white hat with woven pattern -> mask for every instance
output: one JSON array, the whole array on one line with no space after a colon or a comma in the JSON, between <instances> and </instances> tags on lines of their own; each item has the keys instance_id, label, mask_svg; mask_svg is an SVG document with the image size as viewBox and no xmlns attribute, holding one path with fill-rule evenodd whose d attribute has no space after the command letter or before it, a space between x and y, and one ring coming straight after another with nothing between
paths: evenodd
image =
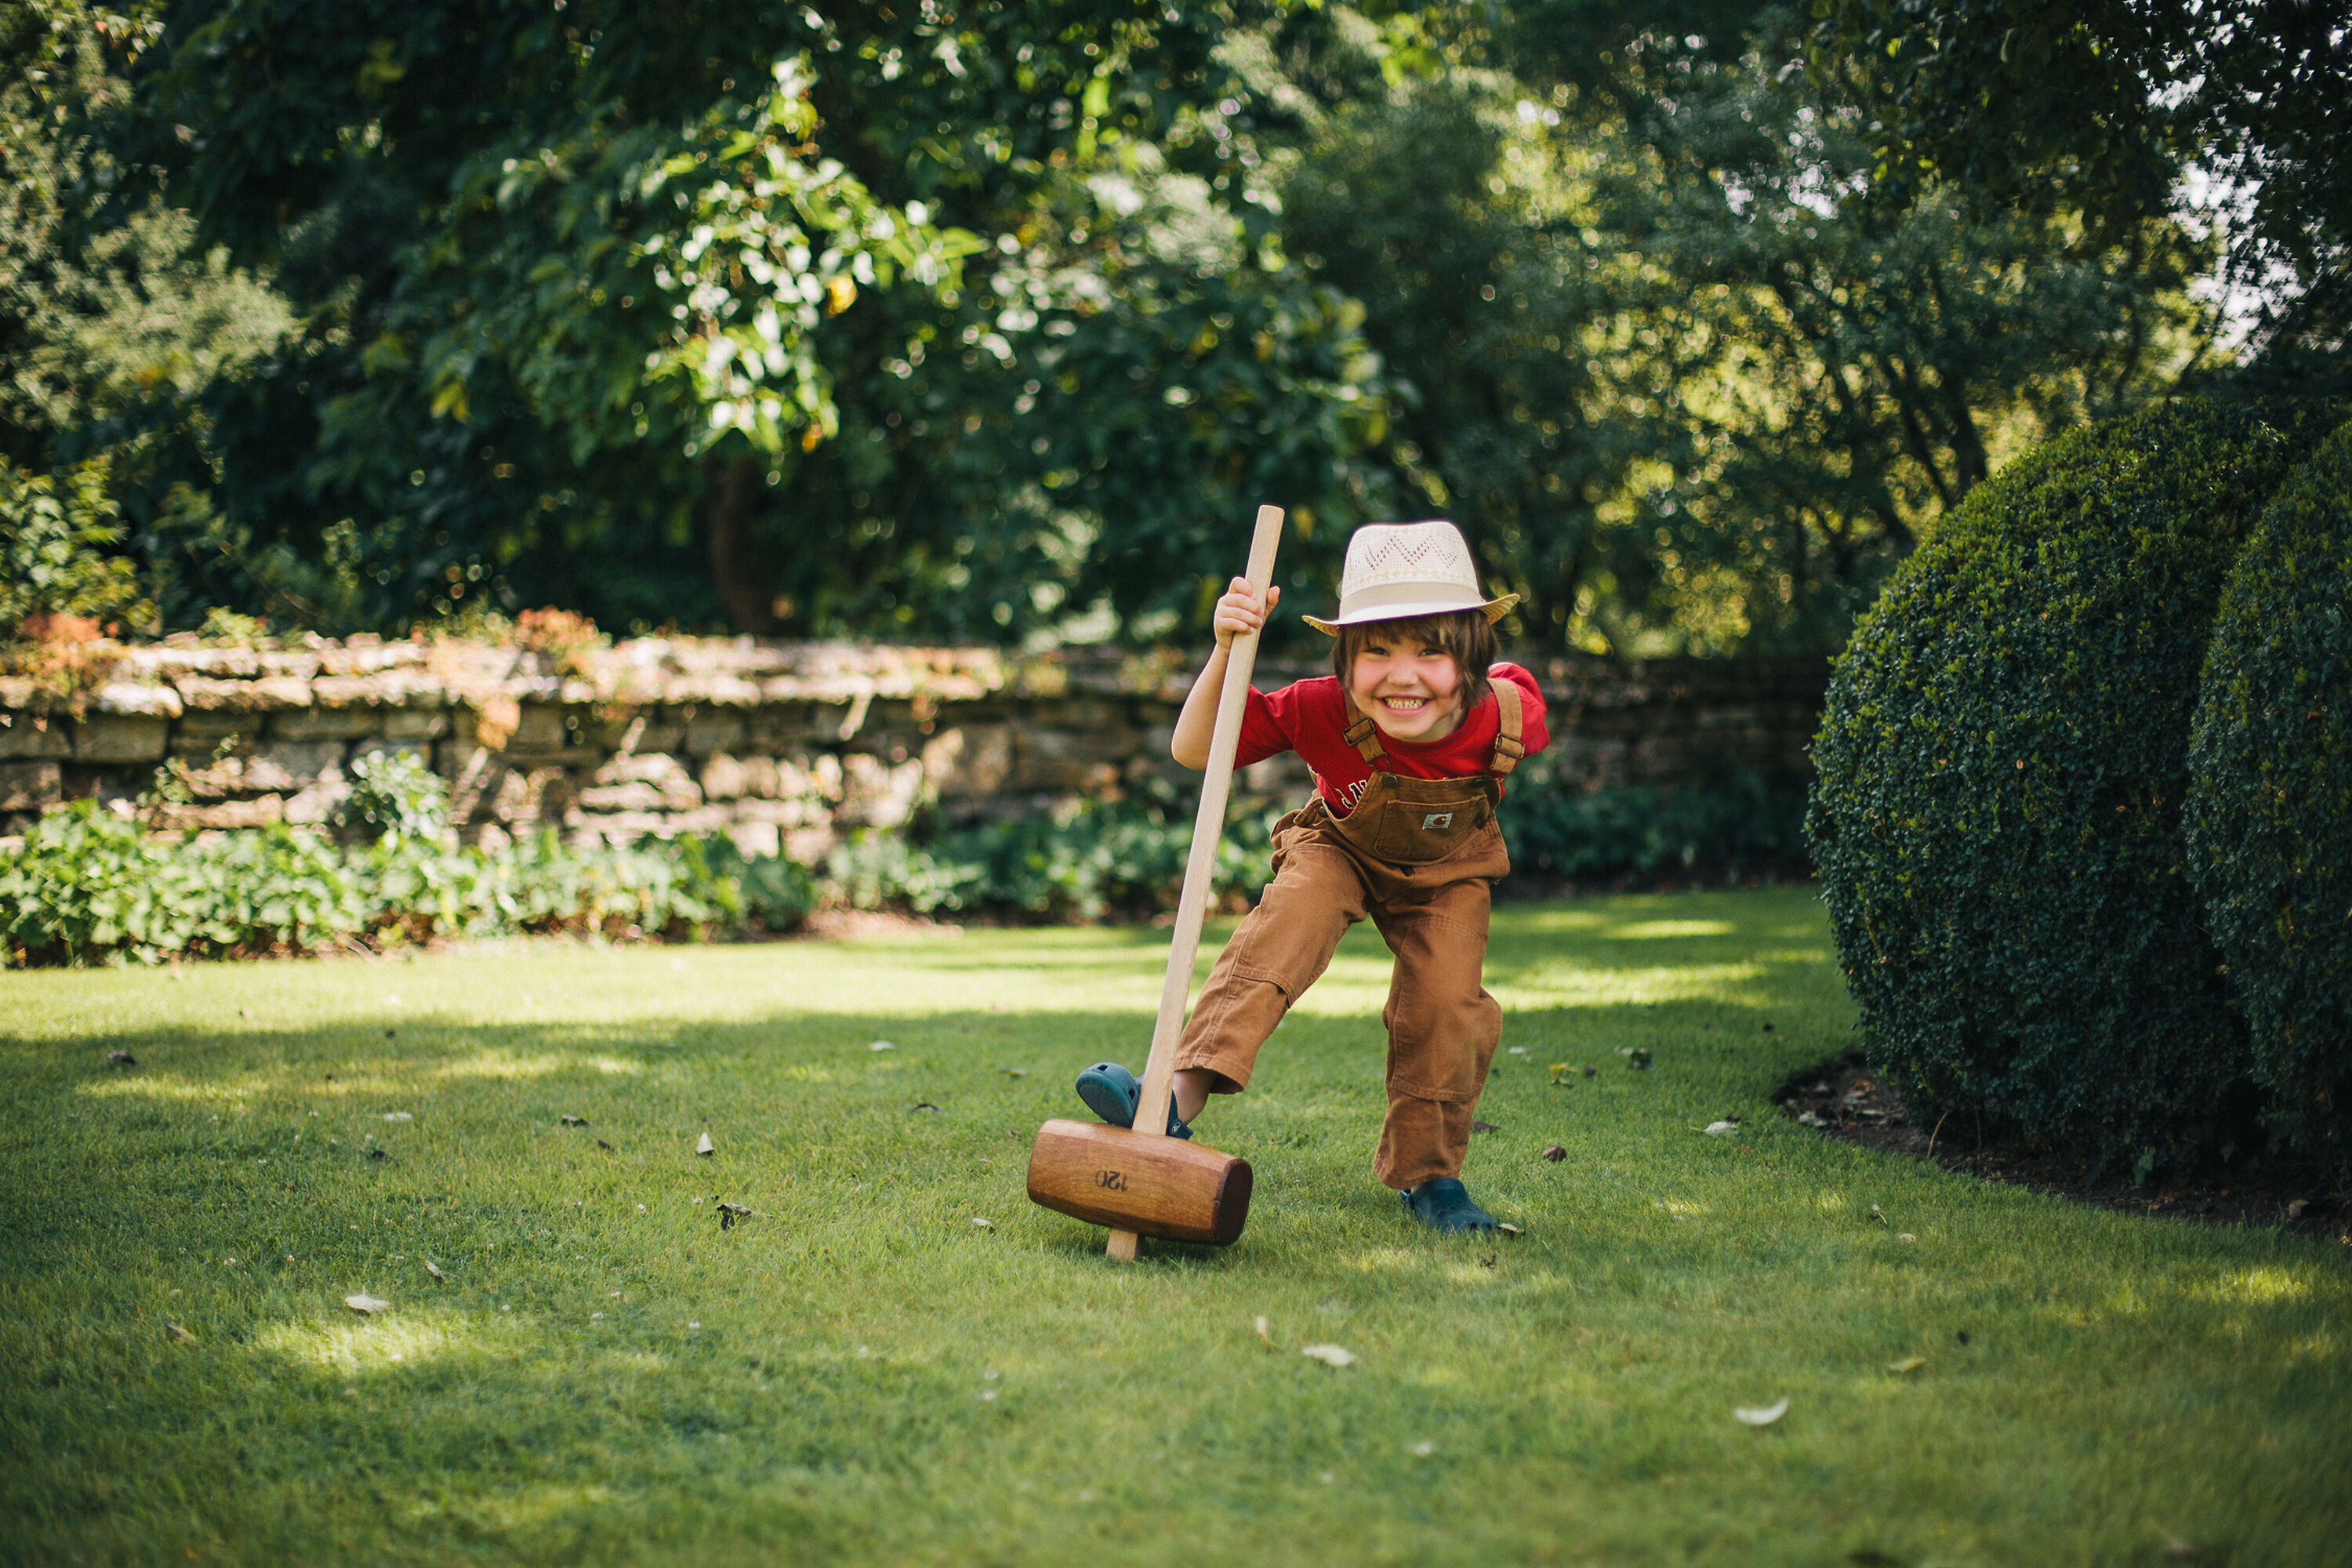
<instances>
[{"instance_id":1,"label":"white hat with woven pattern","mask_svg":"<svg viewBox=\"0 0 2352 1568\"><path fill-rule=\"evenodd\" d=\"M1309 626L1332 636L1343 626L1473 610L1483 611L1490 623L1501 617L1520 599L1516 594L1487 599L1480 590L1469 549L1460 531L1449 521L1430 521L1407 523L1374 523L1359 527L1349 542L1337 616L1330 619L1303 616Z\"/></svg>"}]
</instances>

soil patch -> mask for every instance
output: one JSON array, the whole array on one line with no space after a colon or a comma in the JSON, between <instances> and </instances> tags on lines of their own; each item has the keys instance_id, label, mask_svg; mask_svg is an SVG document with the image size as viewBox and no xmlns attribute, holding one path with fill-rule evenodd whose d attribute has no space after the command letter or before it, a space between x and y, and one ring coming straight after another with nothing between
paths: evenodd
<instances>
[{"instance_id":1,"label":"soil patch","mask_svg":"<svg viewBox=\"0 0 2352 1568\"><path fill-rule=\"evenodd\" d=\"M1835 1140L1933 1162L1943 1168L2120 1212L2207 1223L2274 1226L2300 1236L2352 1247L2352 1196L2322 1165L2273 1155L2203 1174L2168 1176L2142 1186L2106 1177L2092 1161L2062 1147L2025 1140L1992 1138L1979 1142L1977 1129L1950 1115L1938 1127L1916 1125L1895 1088L1870 1071L1858 1055L1818 1064L1790 1076L1772 1097L1785 1116Z\"/></svg>"}]
</instances>

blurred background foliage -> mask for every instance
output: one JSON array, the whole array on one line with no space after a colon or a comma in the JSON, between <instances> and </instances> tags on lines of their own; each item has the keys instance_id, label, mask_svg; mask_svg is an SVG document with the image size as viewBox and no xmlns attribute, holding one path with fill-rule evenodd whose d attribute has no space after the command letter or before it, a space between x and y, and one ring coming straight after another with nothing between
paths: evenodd
<instances>
[{"instance_id":1,"label":"blurred background foliage","mask_svg":"<svg viewBox=\"0 0 2352 1568\"><path fill-rule=\"evenodd\" d=\"M451 624L553 604L609 626L1022 643L1197 637L1255 501L1293 509L1282 577L1300 605L1332 593L1347 530L1370 517L1450 515L1521 606L1520 645L1640 656L1832 649L1892 568L2006 458L2065 428L2183 391L2342 389L2347 378L2346 42L2316 3L1819 0L1806 11L1706 0L1330 5L1306 0L891 0L852 5L599 0L17 1L0 13L0 548L15 616L83 616L152 633L226 612L330 633Z\"/></svg>"}]
</instances>

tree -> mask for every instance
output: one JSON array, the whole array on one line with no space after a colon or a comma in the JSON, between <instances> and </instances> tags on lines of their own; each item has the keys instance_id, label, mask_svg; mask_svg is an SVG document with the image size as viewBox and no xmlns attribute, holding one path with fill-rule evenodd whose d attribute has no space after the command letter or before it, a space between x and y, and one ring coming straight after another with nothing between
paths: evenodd
<instances>
[{"instance_id":1,"label":"tree","mask_svg":"<svg viewBox=\"0 0 2352 1568\"><path fill-rule=\"evenodd\" d=\"M9 465L5 525L46 542L16 552L3 591L40 599L37 607L75 614L129 610L144 622L154 607L140 603L142 587L166 590L157 573L139 584L120 517L124 496L152 497L185 517L209 517L218 457L202 395L276 350L292 319L266 278L231 265L223 250L197 244L192 220L152 203L129 206L114 225L90 224L91 207L122 174L98 143L99 130L131 101L125 76L159 32L151 6L115 11L73 0L30 0L0 15L0 219L10 238L0 253L0 465ZM58 601L57 584L70 579L110 584L97 598L78 590Z\"/></svg>"},{"instance_id":2,"label":"tree","mask_svg":"<svg viewBox=\"0 0 2352 1568\"><path fill-rule=\"evenodd\" d=\"M1171 596L1165 530L1108 551L1129 567L1081 573L1093 540L1177 506L1236 513L1234 485L1278 480L1308 507L1345 486L1328 474L1241 467L1194 444L1226 438L1165 396L1165 364L1206 356L1216 333L1167 337L1156 279L1200 265L1154 240L1174 185L1151 141L1223 76L1213 57L1229 16L1119 0L854 8L829 18L800 5L639 8L597 0L540 16L479 0L365 5L327 16L288 0L228 0L177 12L125 148L218 239L299 288L311 331L265 374L215 392L237 476L230 521L357 586L341 616L364 624L459 606L467 593L555 594L620 621L730 621L745 629L1019 635L1108 594L1128 610ZM1257 323L1214 386L1259 380L1257 416L1286 429L1318 427L1328 402L1364 403L1371 374L1337 302L1255 257L1223 199L1190 189L1191 219L1223 235L1216 277L1199 279L1208 316Z\"/></svg>"},{"instance_id":3,"label":"tree","mask_svg":"<svg viewBox=\"0 0 2352 1568\"><path fill-rule=\"evenodd\" d=\"M1834 81L1872 113L1873 180L1897 202L1928 183L1957 184L1983 205L2077 214L2095 230L2125 234L2172 211L2192 170L2219 198L2228 251L2222 276L2253 300L2249 365L2262 382L2315 381L2318 391L2352 384L2346 359L2352 321L2352 44L2341 7L2320 0L2103 0L2053 8L2008 0L1843 0L1822 10L1810 33L1808 60L1816 78Z\"/></svg>"},{"instance_id":4,"label":"tree","mask_svg":"<svg viewBox=\"0 0 2352 1568\"><path fill-rule=\"evenodd\" d=\"M2200 258L2178 229L2159 225L2088 244L2063 214L1978 213L1943 184L1898 207L1875 198L1864 116L1855 102L1798 71L1803 41L1787 14L1715 5L1633 8L1563 0L1517 6L1498 22L1482 7L1427 8L1324 47L1370 53L1395 82L1331 104L1284 187L1286 243L1369 308L1368 337L1412 391L1388 454L1402 484L1461 521L1496 578L1527 595L1521 624L1534 637L1628 653L1834 647L1886 571L2007 452L2070 422L2154 394L2197 352L2196 321L2182 291Z\"/></svg>"}]
</instances>

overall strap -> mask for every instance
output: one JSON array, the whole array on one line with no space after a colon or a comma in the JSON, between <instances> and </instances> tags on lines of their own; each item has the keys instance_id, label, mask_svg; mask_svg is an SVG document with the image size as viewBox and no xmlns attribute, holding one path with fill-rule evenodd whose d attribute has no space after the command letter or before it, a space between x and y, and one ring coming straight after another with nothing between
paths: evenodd
<instances>
[{"instance_id":1,"label":"overall strap","mask_svg":"<svg viewBox=\"0 0 2352 1568\"><path fill-rule=\"evenodd\" d=\"M1505 679L1491 681L1491 688L1498 704L1499 725L1489 771L1497 778L1508 775L1526 753L1522 740L1521 692L1515 683Z\"/></svg>"},{"instance_id":2,"label":"overall strap","mask_svg":"<svg viewBox=\"0 0 2352 1568\"><path fill-rule=\"evenodd\" d=\"M1361 713L1344 689L1341 692L1345 722L1343 740L1350 746L1376 771L1381 771L1381 764L1390 760L1381 742L1377 726L1371 719Z\"/></svg>"}]
</instances>

